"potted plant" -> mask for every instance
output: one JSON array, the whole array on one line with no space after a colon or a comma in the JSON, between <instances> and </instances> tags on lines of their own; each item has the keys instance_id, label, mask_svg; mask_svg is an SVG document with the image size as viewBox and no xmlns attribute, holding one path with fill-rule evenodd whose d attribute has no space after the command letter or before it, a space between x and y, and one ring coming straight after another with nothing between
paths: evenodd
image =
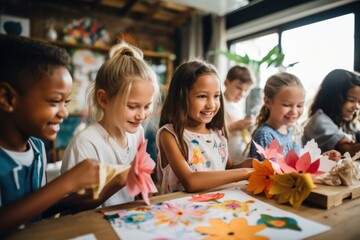
<instances>
[{"instance_id":1,"label":"potted plant","mask_svg":"<svg viewBox=\"0 0 360 240\"><path fill-rule=\"evenodd\" d=\"M294 66L299 62L292 63L286 66L283 65L283 63L285 56L280 50L280 46L276 45L262 58L260 60L252 59L247 54L241 55L228 51L212 51L207 54L219 54L223 55L232 61L238 64L248 66L249 70L253 72L255 80L255 85L246 100L246 115L251 116L256 116L258 113L262 105L262 89L260 88L261 78L260 76L261 66L265 64L267 68L271 67L276 67L281 69L281 71L285 71L288 68Z\"/></svg>"}]
</instances>

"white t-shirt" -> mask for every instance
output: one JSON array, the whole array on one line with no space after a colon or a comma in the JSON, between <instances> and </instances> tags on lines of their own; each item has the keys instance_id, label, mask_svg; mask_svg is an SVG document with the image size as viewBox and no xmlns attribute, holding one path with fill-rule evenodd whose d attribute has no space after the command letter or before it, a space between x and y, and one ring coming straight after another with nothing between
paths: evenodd
<instances>
[{"instance_id":1,"label":"white t-shirt","mask_svg":"<svg viewBox=\"0 0 360 240\"><path fill-rule=\"evenodd\" d=\"M230 133L228 137L228 143L229 153L235 165L236 164L241 163L244 159L246 157L244 157L243 153L246 147L246 143L244 142L243 137L241 131L235 131L231 133ZM236 103L228 101L224 97L225 113L225 118L228 126L232 123L233 123L244 118L245 114L244 109L245 109L244 105L241 101Z\"/></svg>"},{"instance_id":2,"label":"white t-shirt","mask_svg":"<svg viewBox=\"0 0 360 240\"><path fill-rule=\"evenodd\" d=\"M69 144L64 152L63 161L61 169L61 174L73 167L78 163L86 159L95 159L102 163L113 164L131 164L135 157L137 150L137 146L139 138L144 138L144 131L142 126L139 127L137 132L133 134L125 133L128 141L128 147L124 149L120 147L117 143L99 123L96 123L89 126L75 136ZM102 207L133 201L135 199L129 195L126 187L124 187L105 202Z\"/></svg>"}]
</instances>

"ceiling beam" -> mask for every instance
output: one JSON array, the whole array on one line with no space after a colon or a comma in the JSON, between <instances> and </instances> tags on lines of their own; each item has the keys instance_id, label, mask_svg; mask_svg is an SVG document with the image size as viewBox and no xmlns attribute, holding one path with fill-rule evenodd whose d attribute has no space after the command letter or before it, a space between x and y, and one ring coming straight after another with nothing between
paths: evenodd
<instances>
[{"instance_id":1,"label":"ceiling beam","mask_svg":"<svg viewBox=\"0 0 360 240\"><path fill-rule=\"evenodd\" d=\"M139 1L137 0L127 0L125 4L120 11L119 14L123 16L129 15L130 12L134 6Z\"/></svg>"},{"instance_id":2,"label":"ceiling beam","mask_svg":"<svg viewBox=\"0 0 360 240\"><path fill-rule=\"evenodd\" d=\"M150 6L151 9L142 17L142 21L148 21L152 19L156 14L160 12L163 6L162 1L157 1L154 5Z\"/></svg>"}]
</instances>

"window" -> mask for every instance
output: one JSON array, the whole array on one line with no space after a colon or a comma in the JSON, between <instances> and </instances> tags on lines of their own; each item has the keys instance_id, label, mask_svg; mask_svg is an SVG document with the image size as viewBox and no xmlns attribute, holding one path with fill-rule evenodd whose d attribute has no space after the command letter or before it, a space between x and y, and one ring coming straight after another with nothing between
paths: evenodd
<instances>
[{"instance_id":1,"label":"window","mask_svg":"<svg viewBox=\"0 0 360 240\"><path fill-rule=\"evenodd\" d=\"M230 50L235 53L242 56L246 53L252 59L261 60L272 48L278 44L278 33L273 33L271 34L239 42L230 46ZM264 64L260 70L261 75L260 76L260 87L264 87L265 82L267 77L275 73L277 69L271 68L267 69Z\"/></svg>"},{"instance_id":2,"label":"window","mask_svg":"<svg viewBox=\"0 0 360 240\"><path fill-rule=\"evenodd\" d=\"M282 51L285 55L284 66L294 62L300 62L296 65L286 70L294 74L300 78L306 90L306 99L304 112L301 121L307 118L307 112L320 84L327 73L336 68L342 68L352 71L354 68L354 51L355 17L353 13L344 15L295 28L290 29L279 33L274 33L234 43L230 46L230 50L242 55L246 52L252 58L260 59L274 46L279 42L279 34L281 34L281 39L280 43ZM261 83L260 87L264 86L266 80L269 76L277 71L276 69L261 69Z\"/></svg>"},{"instance_id":3,"label":"window","mask_svg":"<svg viewBox=\"0 0 360 240\"><path fill-rule=\"evenodd\" d=\"M334 69L341 68L352 71L354 67L354 14L348 14L342 16L292 29L283 32L281 42L282 50L285 55L284 65L294 62L300 62L287 71L299 77L303 84L306 90L306 112L314 97L325 75Z\"/></svg>"}]
</instances>

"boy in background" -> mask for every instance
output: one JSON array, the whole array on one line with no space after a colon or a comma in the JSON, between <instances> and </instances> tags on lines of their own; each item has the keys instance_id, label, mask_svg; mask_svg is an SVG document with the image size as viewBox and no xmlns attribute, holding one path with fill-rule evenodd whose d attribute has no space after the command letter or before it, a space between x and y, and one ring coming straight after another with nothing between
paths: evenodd
<instances>
[{"instance_id":1,"label":"boy in background","mask_svg":"<svg viewBox=\"0 0 360 240\"><path fill-rule=\"evenodd\" d=\"M248 68L236 65L231 68L228 72L227 76L224 83L226 88L224 92L225 117L230 135L228 139L229 153L235 165L236 164L242 163L245 158L243 153L246 148L248 141L250 141L251 137L247 129L252 123L252 119L248 116L244 117L244 112L243 106L240 102L246 95L253 82L250 72Z\"/></svg>"}]
</instances>

